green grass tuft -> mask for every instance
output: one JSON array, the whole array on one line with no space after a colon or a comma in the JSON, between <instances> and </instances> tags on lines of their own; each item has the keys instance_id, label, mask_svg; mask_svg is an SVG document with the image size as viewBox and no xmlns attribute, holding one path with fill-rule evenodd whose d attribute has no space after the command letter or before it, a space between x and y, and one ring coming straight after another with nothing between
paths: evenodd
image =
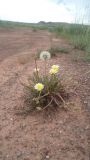
<instances>
[{"instance_id":1,"label":"green grass tuft","mask_svg":"<svg viewBox=\"0 0 90 160\"><path fill-rule=\"evenodd\" d=\"M48 51L50 52L52 56L55 56L59 53L65 53L65 54L69 53L68 48L61 47L63 48L59 47L51 47Z\"/></svg>"}]
</instances>

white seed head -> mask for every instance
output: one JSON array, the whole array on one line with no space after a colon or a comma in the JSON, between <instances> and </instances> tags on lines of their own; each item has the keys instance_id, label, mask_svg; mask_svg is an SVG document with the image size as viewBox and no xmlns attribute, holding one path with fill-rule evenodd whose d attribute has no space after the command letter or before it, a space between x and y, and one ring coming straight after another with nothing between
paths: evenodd
<instances>
[{"instance_id":1,"label":"white seed head","mask_svg":"<svg viewBox=\"0 0 90 160\"><path fill-rule=\"evenodd\" d=\"M40 59L42 60L46 60L51 58L51 54L47 51L42 51L40 54Z\"/></svg>"}]
</instances>

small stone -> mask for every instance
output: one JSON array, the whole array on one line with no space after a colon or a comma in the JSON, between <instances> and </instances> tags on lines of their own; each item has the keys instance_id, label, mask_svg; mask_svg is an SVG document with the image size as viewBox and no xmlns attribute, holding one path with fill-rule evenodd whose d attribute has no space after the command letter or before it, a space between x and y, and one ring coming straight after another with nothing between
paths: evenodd
<instances>
[{"instance_id":1,"label":"small stone","mask_svg":"<svg viewBox=\"0 0 90 160\"><path fill-rule=\"evenodd\" d=\"M48 154L46 157L46 159L49 159L50 158Z\"/></svg>"},{"instance_id":2,"label":"small stone","mask_svg":"<svg viewBox=\"0 0 90 160\"><path fill-rule=\"evenodd\" d=\"M7 159L9 156L10 155L6 155Z\"/></svg>"},{"instance_id":3,"label":"small stone","mask_svg":"<svg viewBox=\"0 0 90 160\"><path fill-rule=\"evenodd\" d=\"M85 101L84 100L84 104L87 104L89 102Z\"/></svg>"},{"instance_id":4,"label":"small stone","mask_svg":"<svg viewBox=\"0 0 90 160\"><path fill-rule=\"evenodd\" d=\"M40 111L41 110L43 109L40 107L36 107L36 109Z\"/></svg>"},{"instance_id":5,"label":"small stone","mask_svg":"<svg viewBox=\"0 0 90 160\"><path fill-rule=\"evenodd\" d=\"M62 132L63 131L58 132L61 134Z\"/></svg>"},{"instance_id":6,"label":"small stone","mask_svg":"<svg viewBox=\"0 0 90 160\"><path fill-rule=\"evenodd\" d=\"M87 125L85 129L88 130L89 129L89 125L88 127Z\"/></svg>"}]
</instances>

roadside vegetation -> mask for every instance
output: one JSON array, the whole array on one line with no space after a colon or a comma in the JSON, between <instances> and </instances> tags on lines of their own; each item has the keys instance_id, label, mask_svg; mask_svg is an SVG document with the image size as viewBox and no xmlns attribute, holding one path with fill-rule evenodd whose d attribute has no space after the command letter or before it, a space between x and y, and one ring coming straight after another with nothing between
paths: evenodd
<instances>
[{"instance_id":1,"label":"roadside vegetation","mask_svg":"<svg viewBox=\"0 0 90 160\"><path fill-rule=\"evenodd\" d=\"M89 47L90 43L90 26L86 25L74 24L68 24L66 25L59 25L52 30L52 31L56 32L57 36L62 36L70 40L71 44L75 47L73 48L83 50L90 52L90 45Z\"/></svg>"},{"instance_id":2,"label":"roadside vegetation","mask_svg":"<svg viewBox=\"0 0 90 160\"><path fill-rule=\"evenodd\" d=\"M30 76L28 80L28 84L23 84L24 86L24 100L25 110L28 107L27 111L39 110L39 111L50 108L51 109L56 107L60 107L66 109L67 105L65 101L65 100L68 96L66 95L68 95L65 90L61 82L59 74L59 65L52 65L48 71L47 67L47 59L50 59L51 57L50 53L45 51L43 52L41 52L40 57L41 61L42 59L44 64L44 70L42 75L40 72L40 70L37 65L37 61L35 59L35 68L32 76Z\"/></svg>"}]
</instances>

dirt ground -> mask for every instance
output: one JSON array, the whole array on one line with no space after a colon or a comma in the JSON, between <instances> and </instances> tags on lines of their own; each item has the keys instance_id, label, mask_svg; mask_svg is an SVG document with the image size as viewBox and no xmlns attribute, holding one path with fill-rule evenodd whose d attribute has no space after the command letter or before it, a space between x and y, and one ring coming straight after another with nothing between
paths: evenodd
<instances>
[{"instance_id":1,"label":"dirt ground","mask_svg":"<svg viewBox=\"0 0 90 160\"><path fill-rule=\"evenodd\" d=\"M47 160L45 159L54 160L89 160L90 156L90 93L90 63L80 61L76 62L72 60L72 53L75 52L69 44L65 40L57 38L53 35L47 31L37 31L35 32L28 28L0 28L0 160ZM46 50L52 45L61 46L65 46L69 48L70 52L69 54L60 54L48 61L48 69L51 64L60 64L60 73L63 78L63 83L70 95L69 103L70 103L67 111L59 108L56 110L48 113L44 111L40 112L31 113L27 115L25 114L20 114L19 111L22 110L23 102L21 98L23 94L23 87L20 82L27 82L28 76L32 74L34 67L34 56L36 52L40 49ZM38 67L43 71L43 61L38 60Z\"/></svg>"}]
</instances>

